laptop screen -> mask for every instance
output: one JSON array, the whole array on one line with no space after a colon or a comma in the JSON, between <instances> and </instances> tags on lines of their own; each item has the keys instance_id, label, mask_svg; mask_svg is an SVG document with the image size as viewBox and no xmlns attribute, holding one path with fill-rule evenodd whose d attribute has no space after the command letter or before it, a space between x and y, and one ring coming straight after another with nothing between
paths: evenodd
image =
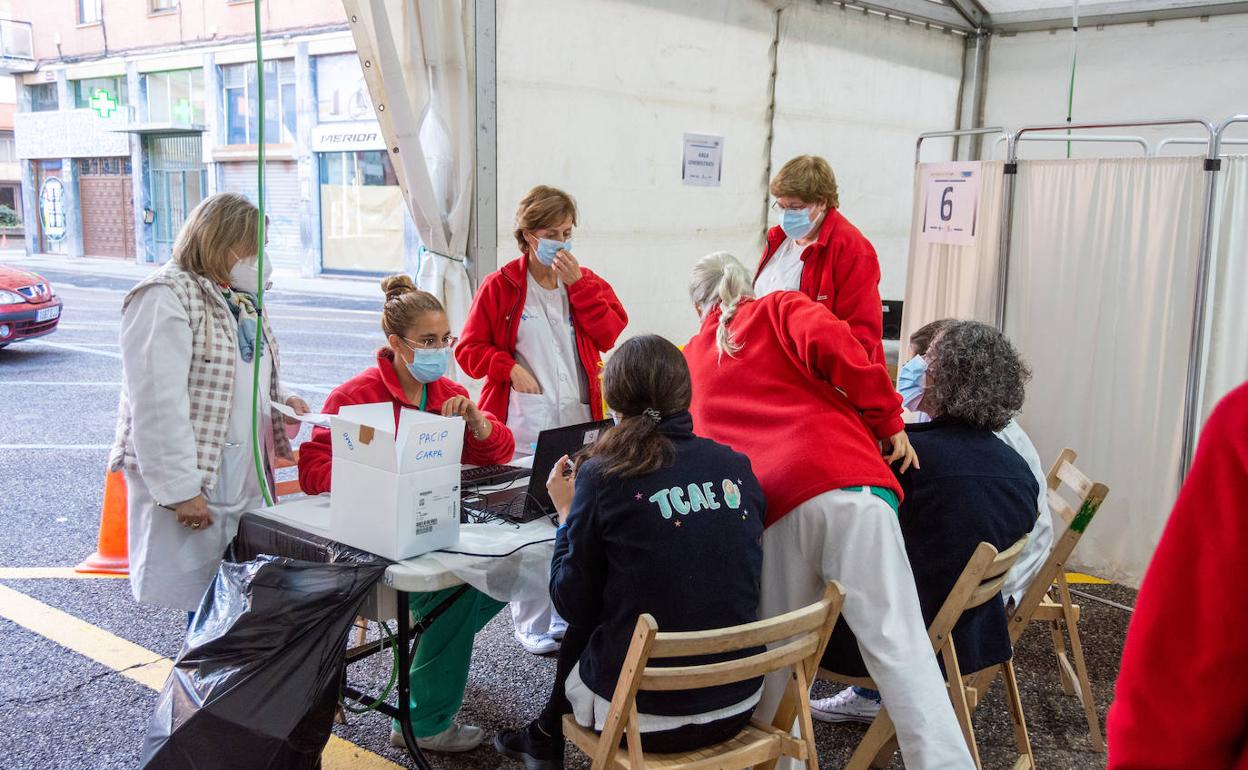
<instances>
[{"instance_id":1,"label":"laptop screen","mask_svg":"<svg viewBox=\"0 0 1248 770\"><path fill-rule=\"evenodd\" d=\"M554 508L546 487L547 480L557 461L564 455L573 456L585 447L596 442L603 432L615 424L610 419L542 431L539 435L535 452L528 492L534 503L540 506L542 511L551 512Z\"/></svg>"}]
</instances>

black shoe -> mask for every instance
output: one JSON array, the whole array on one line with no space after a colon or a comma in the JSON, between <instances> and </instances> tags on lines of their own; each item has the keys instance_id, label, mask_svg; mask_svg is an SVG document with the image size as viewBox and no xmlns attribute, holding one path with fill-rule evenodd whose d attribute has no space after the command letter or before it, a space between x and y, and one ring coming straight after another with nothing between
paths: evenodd
<instances>
[{"instance_id":1,"label":"black shoe","mask_svg":"<svg viewBox=\"0 0 1248 770\"><path fill-rule=\"evenodd\" d=\"M564 742L562 736L554 737L547 735L534 722L520 730L502 730L496 736L494 742L495 749L503 756L522 762L528 770L562 770L563 764Z\"/></svg>"}]
</instances>

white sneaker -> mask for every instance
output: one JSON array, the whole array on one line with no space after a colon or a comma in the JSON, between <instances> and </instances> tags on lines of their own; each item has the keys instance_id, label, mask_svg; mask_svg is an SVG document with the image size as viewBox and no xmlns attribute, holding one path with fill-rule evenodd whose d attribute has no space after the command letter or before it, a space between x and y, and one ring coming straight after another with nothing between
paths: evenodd
<instances>
[{"instance_id":1,"label":"white sneaker","mask_svg":"<svg viewBox=\"0 0 1248 770\"><path fill-rule=\"evenodd\" d=\"M529 653L536 655L544 655L558 652L561 646L559 641L549 635L543 634L525 634L516 629L514 633L516 639Z\"/></svg>"},{"instance_id":2,"label":"white sneaker","mask_svg":"<svg viewBox=\"0 0 1248 770\"><path fill-rule=\"evenodd\" d=\"M483 742L484 732L480 727L453 722L446 730L432 736L422 738L418 737L416 741L419 747L424 750L447 753L460 753L474 750ZM397 748L407 748L401 732L392 728L390 739L391 745Z\"/></svg>"},{"instance_id":3,"label":"white sneaker","mask_svg":"<svg viewBox=\"0 0 1248 770\"><path fill-rule=\"evenodd\" d=\"M549 636L554 639L561 642L565 636L568 626L567 622L561 618L555 617L552 620L549 630Z\"/></svg>"},{"instance_id":4,"label":"white sneaker","mask_svg":"<svg viewBox=\"0 0 1248 770\"><path fill-rule=\"evenodd\" d=\"M813 718L827 723L858 722L871 724L881 709L881 702L857 694L853 687L848 687L831 697L811 701L811 710Z\"/></svg>"}]
</instances>

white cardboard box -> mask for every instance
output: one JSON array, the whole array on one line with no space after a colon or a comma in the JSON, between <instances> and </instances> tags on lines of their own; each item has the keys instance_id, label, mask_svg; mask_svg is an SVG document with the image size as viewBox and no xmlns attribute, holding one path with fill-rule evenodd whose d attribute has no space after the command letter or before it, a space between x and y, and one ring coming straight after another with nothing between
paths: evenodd
<instances>
[{"instance_id":1,"label":"white cardboard box","mask_svg":"<svg viewBox=\"0 0 1248 770\"><path fill-rule=\"evenodd\" d=\"M331 419L333 458L329 537L345 544L397 561L456 544L459 536L460 512L460 479L464 424L461 418L446 418L412 409L403 409L396 431L391 402L347 406Z\"/></svg>"}]
</instances>

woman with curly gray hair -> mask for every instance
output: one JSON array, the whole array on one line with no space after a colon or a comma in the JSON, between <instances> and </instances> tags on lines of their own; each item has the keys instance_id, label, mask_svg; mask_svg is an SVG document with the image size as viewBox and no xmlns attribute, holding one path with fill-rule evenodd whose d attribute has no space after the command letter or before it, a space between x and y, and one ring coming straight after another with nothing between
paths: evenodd
<instances>
[{"instance_id":1,"label":"woman with curly gray hair","mask_svg":"<svg viewBox=\"0 0 1248 770\"><path fill-rule=\"evenodd\" d=\"M930 624L979 542L989 542L1001 551L1031 532L1037 519L1038 483L1025 458L997 437L1023 405L1025 385L1031 373L1007 338L993 327L975 321L949 321L926 350L926 385L921 402L933 420L906 427L912 444L924 462L898 478L904 494L898 515L925 622ZM1006 661L1012 655L1004 601L998 598L962 614L952 636L965 675ZM859 688L851 688L811 706L826 721L869 721L879 709L879 693ZM838 627L827 649L845 674L866 674L865 668L846 671L844 662L858 647L848 628Z\"/></svg>"}]
</instances>

